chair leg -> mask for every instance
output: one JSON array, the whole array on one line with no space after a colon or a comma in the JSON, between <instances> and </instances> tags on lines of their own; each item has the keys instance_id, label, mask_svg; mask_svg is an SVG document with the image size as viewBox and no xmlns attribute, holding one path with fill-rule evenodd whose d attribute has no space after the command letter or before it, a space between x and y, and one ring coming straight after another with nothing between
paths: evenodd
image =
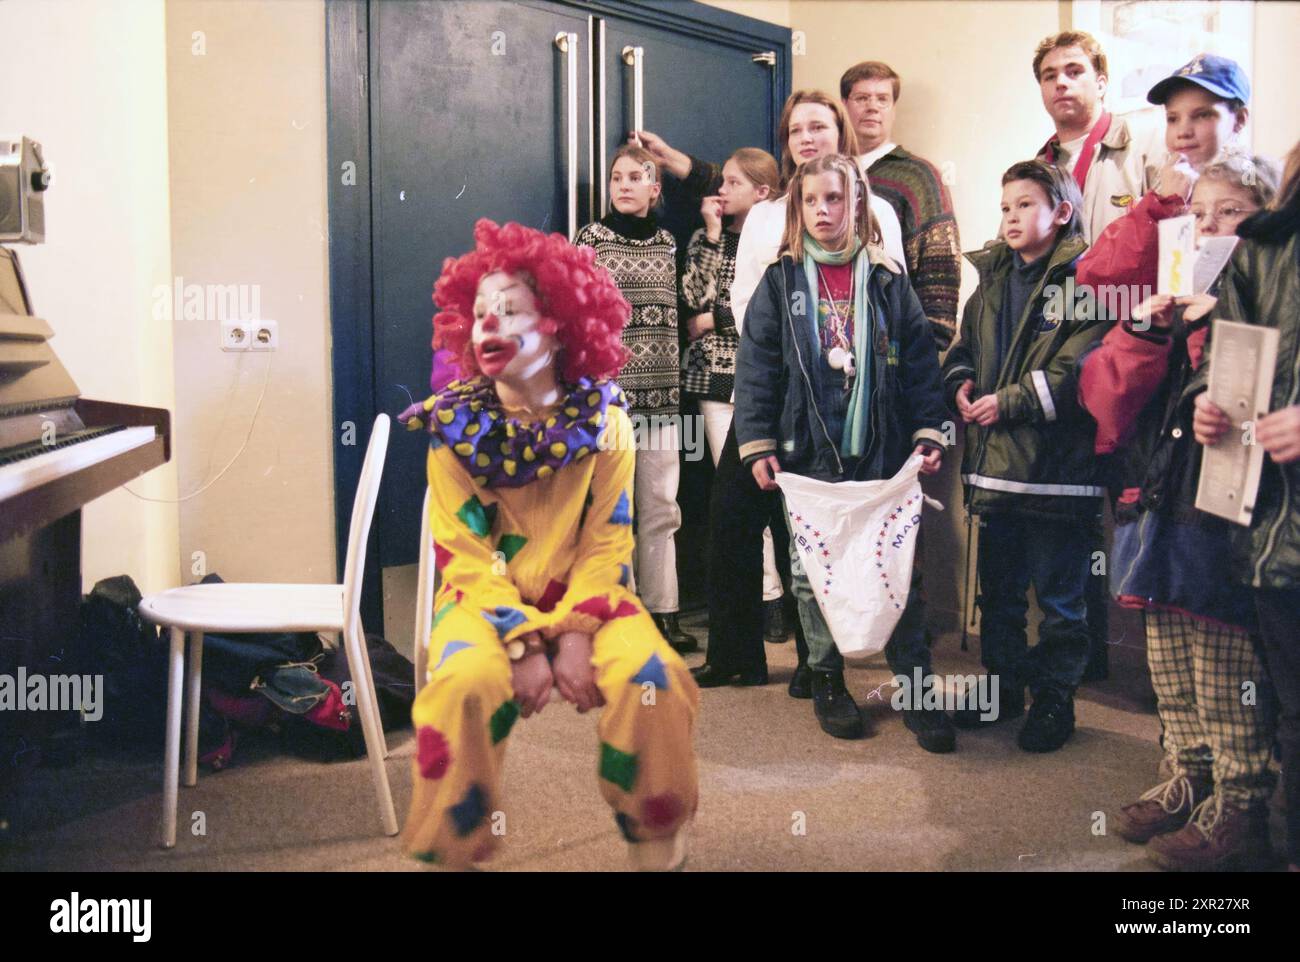
<instances>
[{"instance_id":1,"label":"chair leg","mask_svg":"<svg viewBox=\"0 0 1300 962\"><path fill-rule=\"evenodd\" d=\"M184 785L191 787L197 785L198 744L201 697L201 674L204 633L200 630L188 633L188 672L186 682L186 715L185 776Z\"/></svg>"},{"instance_id":2,"label":"chair leg","mask_svg":"<svg viewBox=\"0 0 1300 962\"><path fill-rule=\"evenodd\" d=\"M418 696L426 683L427 667L427 652L428 638L421 640L417 636L414 661L414 671L413 696Z\"/></svg>"},{"instance_id":3,"label":"chair leg","mask_svg":"<svg viewBox=\"0 0 1300 962\"><path fill-rule=\"evenodd\" d=\"M170 647L168 667L167 720L165 743L163 796L161 831L163 848L174 848L176 838L177 802L179 775L179 757L181 726L182 688L184 669L184 631L173 626L170 630Z\"/></svg>"},{"instance_id":4,"label":"chair leg","mask_svg":"<svg viewBox=\"0 0 1300 962\"><path fill-rule=\"evenodd\" d=\"M370 693L370 710L373 716L375 730L378 734L378 741L383 758L388 758L390 753L387 746L381 718L378 710L376 689L374 684L372 669L365 640L364 632L359 625L355 635L358 645L357 651L364 676L365 689ZM353 674L354 683L357 679L357 675Z\"/></svg>"},{"instance_id":5,"label":"chair leg","mask_svg":"<svg viewBox=\"0 0 1300 962\"><path fill-rule=\"evenodd\" d=\"M367 658L361 645L365 643L356 631L345 630L345 649L354 686L365 739L372 780L380 806L380 812L385 834L392 836L397 834L398 827L384 761L382 733L374 700L374 690L368 679L366 668Z\"/></svg>"},{"instance_id":6,"label":"chair leg","mask_svg":"<svg viewBox=\"0 0 1300 962\"><path fill-rule=\"evenodd\" d=\"M421 550L417 574L418 580L413 654L414 672L414 682L413 697L418 696L425 683L428 637L431 618L429 613L433 602L433 592L429 577L427 552Z\"/></svg>"},{"instance_id":7,"label":"chair leg","mask_svg":"<svg viewBox=\"0 0 1300 962\"><path fill-rule=\"evenodd\" d=\"M428 638L421 640L418 636L415 641L416 645L414 661L414 696L418 696L420 692L426 683L427 667L427 652Z\"/></svg>"}]
</instances>

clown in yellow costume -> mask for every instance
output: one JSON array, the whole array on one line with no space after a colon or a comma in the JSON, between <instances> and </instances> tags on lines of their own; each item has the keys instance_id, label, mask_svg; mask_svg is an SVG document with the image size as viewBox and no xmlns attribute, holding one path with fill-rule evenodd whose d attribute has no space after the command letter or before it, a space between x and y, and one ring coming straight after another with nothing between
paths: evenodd
<instances>
[{"instance_id":1,"label":"clown in yellow costume","mask_svg":"<svg viewBox=\"0 0 1300 962\"><path fill-rule=\"evenodd\" d=\"M413 801L403 833L404 848L417 858L461 868L490 856L502 839L493 833L493 813L501 809L499 779L508 734L516 721L544 708L553 686L581 711L600 707L598 781L638 868L675 868L684 860L686 828L697 806L696 765L691 741L699 694L683 661L666 643L629 584L633 548L632 517L635 446L622 392L608 377L624 359L618 336L628 308L605 271L559 236L480 220L474 252L446 263L435 291L437 345L457 350L464 377L402 415L409 427L429 429L428 480L436 565L441 578L428 650L428 680L412 707L417 744Z\"/></svg>"}]
</instances>

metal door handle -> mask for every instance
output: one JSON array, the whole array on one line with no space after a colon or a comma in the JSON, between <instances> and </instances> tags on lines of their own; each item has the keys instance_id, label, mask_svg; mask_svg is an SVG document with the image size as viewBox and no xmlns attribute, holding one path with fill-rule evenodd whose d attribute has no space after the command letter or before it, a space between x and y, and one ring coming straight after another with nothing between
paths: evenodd
<instances>
[{"instance_id":1,"label":"metal door handle","mask_svg":"<svg viewBox=\"0 0 1300 962\"><path fill-rule=\"evenodd\" d=\"M633 130L638 131L642 130L644 126L643 105L643 78L644 48L639 46L629 46L624 47L621 52L623 62L633 68Z\"/></svg>"},{"instance_id":2,"label":"metal door handle","mask_svg":"<svg viewBox=\"0 0 1300 962\"><path fill-rule=\"evenodd\" d=\"M577 103L578 37L577 33L560 31L555 35L554 44L566 57L566 128L567 147L566 158L567 210L567 237L572 242L577 230L578 210L578 107Z\"/></svg>"}]
</instances>

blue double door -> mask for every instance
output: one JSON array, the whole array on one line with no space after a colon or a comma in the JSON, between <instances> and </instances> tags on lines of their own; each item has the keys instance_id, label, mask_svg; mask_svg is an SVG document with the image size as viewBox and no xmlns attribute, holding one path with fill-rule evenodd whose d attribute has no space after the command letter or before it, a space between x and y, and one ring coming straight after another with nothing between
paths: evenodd
<instances>
[{"instance_id":1,"label":"blue double door","mask_svg":"<svg viewBox=\"0 0 1300 962\"><path fill-rule=\"evenodd\" d=\"M366 76L368 80L372 395L374 410L394 413L427 394L431 357L432 288L445 257L462 254L471 247L473 225L481 216L570 235L607 211L607 163L634 125L638 110L644 127L691 154L719 162L739 146L774 147L776 118L789 86L789 31L694 3L495 2L491 0L439 0L435 2L370 2L365 9ZM383 567L415 562L426 452L420 436L397 433L390 448L371 550ZM671 203L663 218L683 250L700 217L689 205ZM339 507L350 507L352 479L342 470L337 478ZM357 331L339 332L336 310L336 346L359 342ZM686 546L682 565L695 570L699 553Z\"/></svg>"}]
</instances>

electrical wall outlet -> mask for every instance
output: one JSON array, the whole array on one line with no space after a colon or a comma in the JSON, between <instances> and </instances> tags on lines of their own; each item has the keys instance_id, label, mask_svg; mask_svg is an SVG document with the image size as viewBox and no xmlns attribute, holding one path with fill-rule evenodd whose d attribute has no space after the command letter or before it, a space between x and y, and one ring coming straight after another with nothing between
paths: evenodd
<instances>
[{"instance_id":1,"label":"electrical wall outlet","mask_svg":"<svg viewBox=\"0 0 1300 962\"><path fill-rule=\"evenodd\" d=\"M249 321L249 326L251 333L251 351L275 351L278 347L278 322L271 320Z\"/></svg>"},{"instance_id":2,"label":"electrical wall outlet","mask_svg":"<svg viewBox=\"0 0 1300 962\"><path fill-rule=\"evenodd\" d=\"M252 340L252 322L227 320L221 322L221 350L230 352L250 351Z\"/></svg>"}]
</instances>

